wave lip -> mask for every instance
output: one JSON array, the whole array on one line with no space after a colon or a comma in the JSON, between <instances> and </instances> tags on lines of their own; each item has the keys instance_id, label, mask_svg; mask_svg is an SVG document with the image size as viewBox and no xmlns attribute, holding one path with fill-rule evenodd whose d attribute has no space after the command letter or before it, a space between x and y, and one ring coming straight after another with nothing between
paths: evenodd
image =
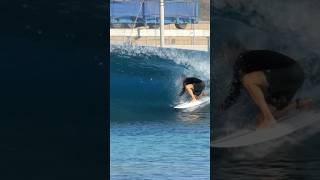
<instances>
[{"instance_id":1,"label":"wave lip","mask_svg":"<svg viewBox=\"0 0 320 180\"><path fill-rule=\"evenodd\" d=\"M192 76L202 79L206 82L207 90L209 93L210 80L210 67L209 54L205 52L176 49L166 49L150 47L128 46L111 46L110 68L111 72L111 117L118 119L128 119L132 118L137 119L166 119L177 118L173 107L182 101L187 101L186 97L179 97L178 95L182 88L181 75Z\"/></svg>"}]
</instances>

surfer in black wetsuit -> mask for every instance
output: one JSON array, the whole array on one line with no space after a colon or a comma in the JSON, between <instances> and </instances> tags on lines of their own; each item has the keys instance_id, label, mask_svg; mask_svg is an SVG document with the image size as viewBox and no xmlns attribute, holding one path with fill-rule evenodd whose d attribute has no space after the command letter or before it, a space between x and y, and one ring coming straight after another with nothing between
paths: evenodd
<instances>
[{"instance_id":1,"label":"surfer in black wetsuit","mask_svg":"<svg viewBox=\"0 0 320 180\"><path fill-rule=\"evenodd\" d=\"M232 106L240 95L241 88L244 87L254 102L259 108L261 112L259 119L259 123L258 127L262 128L267 127L276 122L275 119L280 117L290 110L295 108L299 109L300 108L306 107L311 105L312 101L311 99L305 99L301 100L299 99L292 101L298 89L302 86L304 79L304 72L300 65L294 60L285 55L269 50L246 50L237 46L233 47L229 45L229 49L224 53L237 52L238 55L233 56L233 73L233 79L231 88L229 94L221 106L221 110L225 110ZM228 60L228 55L225 55Z\"/></svg>"},{"instance_id":2,"label":"surfer in black wetsuit","mask_svg":"<svg viewBox=\"0 0 320 180\"><path fill-rule=\"evenodd\" d=\"M192 100L191 102L198 100L196 99L202 95L206 95L205 94L203 91L205 87L205 83L201 80L197 78L193 77L183 77L183 86L182 90L179 95L182 96L185 92L187 89L188 94L191 96Z\"/></svg>"}]
</instances>

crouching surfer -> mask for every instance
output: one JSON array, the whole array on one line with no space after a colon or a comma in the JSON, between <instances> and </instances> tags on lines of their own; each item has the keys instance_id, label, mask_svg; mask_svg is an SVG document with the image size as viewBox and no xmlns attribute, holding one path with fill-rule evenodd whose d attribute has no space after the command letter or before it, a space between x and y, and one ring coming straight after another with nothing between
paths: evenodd
<instances>
[{"instance_id":1,"label":"crouching surfer","mask_svg":"<svg viewBox=\"0 0 320 180\"><path fill-rule=\"evenodd\" d=\"M276 119L286 114L289 110L296 109L306 108L310 107L312 103L312 99L300 99L292 100L298 90L302 85L304 81L304 71L298 62L287 56L280 53L268 50L246 50L241 45L236 42L232 43L225 43L223 47L224 49L224 57L233 67L233 79L230 91L227 97L221 106L221 110L225 110L232 106L240 95L241 88L244 88L260 111L258 128L264 128L269 127L274 123L276 123Z\"/></svg>"},{"instance_id":2,"label":"crouching surfer","mask_svg":"<svg viewBox=\"0 0 320 180\"><path fill-rule=\"evenodd\" d=\"M191 102L194 102L202 96L206 96L207 94L203 92L203 91L205 87L205 82L200 79L193 77L183 77L183 81L182 86L183 84L182 90L179 95L182 96L185 92L186 91L191 96L192 100Z\"/></svg>"}]
</instances>

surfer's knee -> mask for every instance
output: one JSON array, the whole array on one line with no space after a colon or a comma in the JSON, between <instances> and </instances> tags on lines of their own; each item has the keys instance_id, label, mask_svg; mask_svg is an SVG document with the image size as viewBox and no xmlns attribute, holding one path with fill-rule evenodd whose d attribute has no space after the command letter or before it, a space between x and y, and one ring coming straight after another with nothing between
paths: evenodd
<instances>
[{"instance_id":1,"label":"surfer's knee","mask_svg":"<svg viewBox=\"0 0 320 180\"><path fill-rule=\"evenodd\" d=\"M191 84L189 84L184 87L187 89L192 89L193 87L193 85Z\"/></svg>"},{"instance_id":2,"label":"surfer's knee","mask_svg":"<svg viewBox=\"0 0 320 180\"><path fill-rule=\"evenodd\" d=\"M254 72L248 73L244 75L242 79L242 83L245 87L249 87L253 85L266 86L267 84L267 83L264 73L261 71L256 71Z\"/></svg>"},{"instance_id":3,"label":"surfer's knee","mask_svg":"<svg viewBox=\"0 0 320 180\"><path fill-rule=\"evenodd\" d=\"M242 84L246 87L248 88L249 87L255 83L255 77L253 76L256 76L252 73L247 73L249 74L245 74L242 78Z\"/></svg>"}]
</instances>

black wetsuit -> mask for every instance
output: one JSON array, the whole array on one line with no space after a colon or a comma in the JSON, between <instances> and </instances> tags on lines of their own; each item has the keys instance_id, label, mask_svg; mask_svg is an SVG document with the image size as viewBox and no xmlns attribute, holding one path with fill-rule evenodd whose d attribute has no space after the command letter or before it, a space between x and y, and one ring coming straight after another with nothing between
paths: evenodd
<instances>
[{"instance_id":1,"label":"black wetsuit","mask_svg":"<svg viewBox=\"0 0 320 180\"><path fill-rule=\"evenodd\" d=\"M289 57L279 53L267 50L252 50L240 54L237 59L233 70L234 70L232 85L229 96L225 100L221 108L226 109L233 105L237 99L240 95L240 91L242 86L240 79L242 75L256 71L263 71L265 75L268 82L268 89L263 90L267 103L272 105L279 109L286 107L302 84L304 79L304 73L302 69L298 63Z\"/></svg>"},{"instance_id":2,"label":"black wetsuit","mask_svg":"<svg viewBox=\"0 0 320 180\"><path fill-rule=\"evenodd\" d=\"M193 84L193 91L194 95L199 96L202 92L205 87L205 83L201 80L197 78L193 77L188 77L190 78L185 78L185 80L183 82L183 88L181 92L180 91L180 96L184 94L185 92L185 86L189 84Z\"/></svg>"}]
</instances>

